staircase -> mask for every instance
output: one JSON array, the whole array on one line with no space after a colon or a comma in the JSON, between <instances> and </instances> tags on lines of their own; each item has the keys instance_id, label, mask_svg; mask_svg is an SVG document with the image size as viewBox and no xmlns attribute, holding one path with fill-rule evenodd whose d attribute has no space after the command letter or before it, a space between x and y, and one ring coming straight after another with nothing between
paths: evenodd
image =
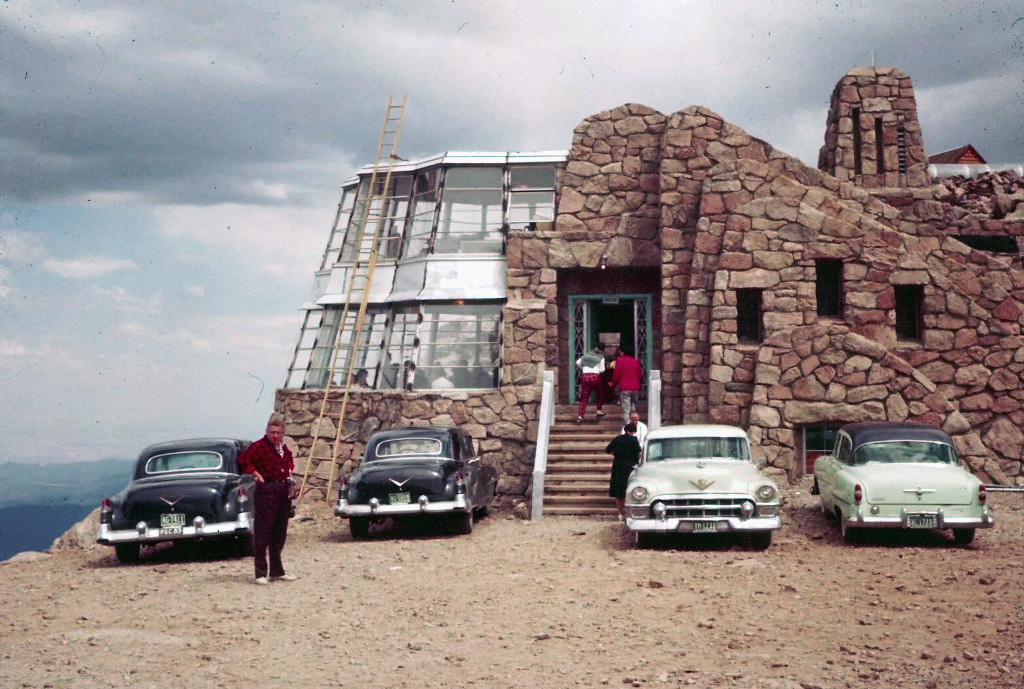
<instances>
[{"instance_id":1,"label":"staircase","mask_svg":"<svg viewBox=\"0 0 1024 689\"><path fill-rule=\"evenodd\" d=\"M622 411L620 405L604 405L605 416L598 420L594 406L589 404L585 421L580 425L576 424L577 405L555 405L555 421L551 428L546 472L544 482L543 513L547 515L617 515L614 500L607 495L613 456L604 452L606 446L622 429Z\"/></svg>"}]
</instances>

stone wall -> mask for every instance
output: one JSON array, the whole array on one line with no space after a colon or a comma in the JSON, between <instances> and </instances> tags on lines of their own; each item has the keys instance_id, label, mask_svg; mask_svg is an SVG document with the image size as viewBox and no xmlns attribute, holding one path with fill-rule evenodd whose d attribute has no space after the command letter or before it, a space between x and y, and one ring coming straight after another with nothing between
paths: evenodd
<instances>
[{"instance_id":1,"label":"stone wall","mask_svg":"<svg viewBox=\"0 0 1024 689\"><path fill-rule=\"evenodd\" d=\"M352 392L342 429L338 464L334 477L334 485L359 465L369 436L376 430L403 426L456 425L468 431L473 437L483 461L499 470L498 505L507 509L524 510L534 461L537 409L539 405L540 387L535 385L508 385L499 390L484 392L434 392L430 393ZM323 390L277 390L274 410L285 415L286 440L296 453L297 461L296 474L304 477L324 396ZM306 499L325 499L327 482L331 471L330 462L319 462L307 479ZM317 457L330 456L338 430L330 420L326 420L318 439ZM332 391L329 401L331 416L339 417L341 393ZM332 487L331 502L337 497Z\"/></svg>"}]
</instances>

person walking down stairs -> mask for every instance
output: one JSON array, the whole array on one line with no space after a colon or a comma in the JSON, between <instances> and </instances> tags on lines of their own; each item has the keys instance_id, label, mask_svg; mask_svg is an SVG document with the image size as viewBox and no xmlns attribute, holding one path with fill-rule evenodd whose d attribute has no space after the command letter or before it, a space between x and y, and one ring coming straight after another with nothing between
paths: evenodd
<instances>
[{"instance_id":1,"label":"person walking down stairs","mask_svg":"<svg viewBox=\"0 0 1024 689\"><path fill-rule=\"evenodd\" d=\"M576 362L577 366L581 367L581 380L577 424L581 424L585 416L587 404L592 393L596 395L597 417L599 418L604 415L603 408L604 396L601 384L601 374L605 369L605 360L600 347L594 347L592 351L581 356Z\"/></svg>"}]
</instances>

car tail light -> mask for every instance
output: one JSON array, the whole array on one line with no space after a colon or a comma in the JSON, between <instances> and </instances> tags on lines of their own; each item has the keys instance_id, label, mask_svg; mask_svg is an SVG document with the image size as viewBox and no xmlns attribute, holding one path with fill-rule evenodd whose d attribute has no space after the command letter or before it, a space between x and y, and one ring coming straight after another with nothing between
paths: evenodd
<instances>
[{"instance_id":1,"label":"car tail light","mask_svg":"<svg viewBox=\"0 0 1024 689\"><path fill-rule=\"evenodd\" d=\"M237 495L240 502L248 500L248 494L244 486L239 486L237 489Z\"/></svg>"},{"instance_id":2,"label":"car tail light","mask_svg":"<svg viewBox=\"0 0 1024 689\"><path fill-rule=\"evenodd\" d=\"M465 493L465 480L464 476L461 471L455 474L456 493Z\"/></svg>"},{"instance_id":3,"label":"car tail light","mask_svg":"<svg viewBox=\"0 0 1024 689\"><path fill-rule=\"evenodd\" d=\"M99 519L101 523L109 524L112 520L113 503L109 497L104 497L101 501L101 505Z\"/></svg>"},{"instance_id":4,"label":"car tail light","mask_svg":"<svg viewBox=\"0 0 1024 689\"><path fill-rule=\"evenodd\" d=\"M863 497L861 485L857 484L854 489L854 502L856 505L860 505Z\"/></svg>"},{"instance_id":5,"label":"car tail light","mask_svg":"<svg viewBox=\"0 0 1024 689\"><path fill-rule=\"evenodd\" d=\"M984 484L979 484L978 491L978 499L979 503L983 504L986 502L987 496L986 488Z\"/></svg>"}]
</instances>

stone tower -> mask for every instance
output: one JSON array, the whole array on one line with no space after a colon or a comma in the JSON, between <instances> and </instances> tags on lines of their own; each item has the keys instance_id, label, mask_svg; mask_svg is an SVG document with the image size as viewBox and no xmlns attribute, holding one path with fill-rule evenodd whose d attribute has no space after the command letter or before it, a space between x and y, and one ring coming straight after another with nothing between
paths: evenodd
<instances>
[{"instance_id":1,"label":"stone tower","mask_svg":"<svg viewBox=\"0 0 1024 689\"><path fill-rule=\"evenodd\" d=\"M927 163L911 79L902 71L893 67L858 67L846 74L837 84L832 94L826 125L825 141L819 153L818 169L867 189L897 189L930 186Z\"/></svg>"}]
</instances>

